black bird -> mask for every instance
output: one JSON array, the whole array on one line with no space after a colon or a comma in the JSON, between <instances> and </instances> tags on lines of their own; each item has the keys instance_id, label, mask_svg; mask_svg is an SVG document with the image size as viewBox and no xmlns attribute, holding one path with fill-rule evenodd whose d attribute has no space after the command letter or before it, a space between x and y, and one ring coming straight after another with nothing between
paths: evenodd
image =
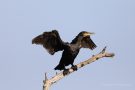
<instances>
[{"instance_id":1,"label":"black bird","mask_svg":"<svg viewBox=\"0 0 135 90\"><path fill-rule=\"evenodd\" d=\"M73 68L74 67L75 67L73 63L74 63L74 60L78 54L81 48L88 48L92 50L95 48L96 48L96 47L95 43L91 40L90 35L95 34L93 33L92 33L84 31L80 32L72 41L71 43L65 42L61 40L63 39L61 39L59 34L57 30L53 30L49 32L44 32L44 33L36 37L32 40L32 44L38 44L43 45L43 46L52 56L55 52L64 50L62 54L62 56L59 63L54 69L57 70L63 70L67 69L64 67L67 66L71 64Z\"/></svg>"}]
</instances>

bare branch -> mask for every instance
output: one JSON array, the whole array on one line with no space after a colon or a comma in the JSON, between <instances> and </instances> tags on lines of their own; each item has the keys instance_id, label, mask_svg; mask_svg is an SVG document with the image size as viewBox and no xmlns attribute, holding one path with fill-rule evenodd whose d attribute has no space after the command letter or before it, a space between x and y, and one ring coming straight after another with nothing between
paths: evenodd
<instances>
[{"instance_id":1,"label":"bare branch","mask_svg":"<svg viewBox=\"0 0 135 90\"><path fill-rule=\"evenodd\" d=\"M89 64L95 61L101 59L99 58L108 57L113 57L114 55L114 53L107 53L106 51L106 47L98 54L93 56L89 59L79 63L79 64L76 65L78 69L83 67L84 66ZM56 82L60 80L66 76L70 74L76 70L73 70L73 68L69 68L68 70L68 74L64 75L63 74L64 71L61 72L56 74L55 76L49 79L44 80L43 90L49 90L49 87Z\"/></svg>"}]
</instances>

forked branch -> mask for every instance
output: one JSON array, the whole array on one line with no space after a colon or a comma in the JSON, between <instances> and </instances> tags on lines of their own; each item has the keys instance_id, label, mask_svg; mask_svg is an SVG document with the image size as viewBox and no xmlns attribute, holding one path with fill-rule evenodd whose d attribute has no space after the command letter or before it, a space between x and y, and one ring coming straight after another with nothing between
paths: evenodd
<instances>
[{"instance_id":1,"label":"forked branch","mask_svg":"<svg viewBox=\"0 0 135 90\"><path fill-rule=\"evenodd\" d=\"M60 80L66 76L74 72L74 71L76 71L71 68L68 69L68 74L64 75L63 74L64 71L61 72L57 74L53 77L49 79L47 79L46 73L45 76L45 81L44 79L43 83L44 81L43 90L49 90L50 86L56 82ZM95 61L101 59L99 58L108 57L113 57L114 55L114 53L107 53L106 51L106 47L98 54L93 56L89 59L85 61L81 62L75 66L77 66L77 69L82 68L82 67L91 63Z\"/></svg>"}]
</instances>

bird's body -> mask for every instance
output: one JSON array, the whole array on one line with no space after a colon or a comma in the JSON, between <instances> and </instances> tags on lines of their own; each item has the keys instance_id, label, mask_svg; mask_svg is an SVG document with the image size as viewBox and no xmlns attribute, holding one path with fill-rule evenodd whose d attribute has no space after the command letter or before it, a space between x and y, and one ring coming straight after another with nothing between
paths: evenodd
<instances>
[{"instance_id":1,"label":"bird's body","mask_svg":"<svg viewBox=\"0 0 135 90\"><path fill-rule=\"evenodd\" d=\"M64 50L62 54L62 56L59 63L55 68L55 70L61 70L65 69L65 66L67 66L71 64L73 67L74 65L73 66L74 60L78 54L80 50L80 47L78 45L74 44L68 44L66 48L64 48Z\"/></svg>"},{"instance_id":2,"label":"bird's body","mask_svg":"<svg viewBox=\"0 0 135 90\"><path fill-rule=\"evenodd\" d=\"M58 32L55 30L50 31L52 32L45 32L42 34L36 37L32 40L32 43L44 45L42 46L47 49L47 50L52 56L55 52L63 50L62 56L59 63L55 68L55 70L64 70L66 66L67 66L71 64L73 66L74 66L73 64L75 59L79 52L81 48L90 48L92 51L95 47L96 49L96 46L94 42L90 39L90 34L93 34L85 31L80 32L75 38L76 39L73 39L71 43L65 42L62 41L60 37Z\"/></svg>"}]
</instances>

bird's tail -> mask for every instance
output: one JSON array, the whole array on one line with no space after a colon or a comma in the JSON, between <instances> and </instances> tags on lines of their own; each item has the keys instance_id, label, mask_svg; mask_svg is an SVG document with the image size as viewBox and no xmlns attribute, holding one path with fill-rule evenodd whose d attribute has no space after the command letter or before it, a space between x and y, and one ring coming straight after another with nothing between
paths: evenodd
<instances>
[{"instance_id":1,"label":"bird's tail","mask_svg":"<svg viewBox=\"0 0 135 90\"><path fill-rule=\"evenodd\" d=\"M62 64L57 65L54 69L57 70L64 70L65 68L66 67Z\"/></svg>"}]
</instances>

